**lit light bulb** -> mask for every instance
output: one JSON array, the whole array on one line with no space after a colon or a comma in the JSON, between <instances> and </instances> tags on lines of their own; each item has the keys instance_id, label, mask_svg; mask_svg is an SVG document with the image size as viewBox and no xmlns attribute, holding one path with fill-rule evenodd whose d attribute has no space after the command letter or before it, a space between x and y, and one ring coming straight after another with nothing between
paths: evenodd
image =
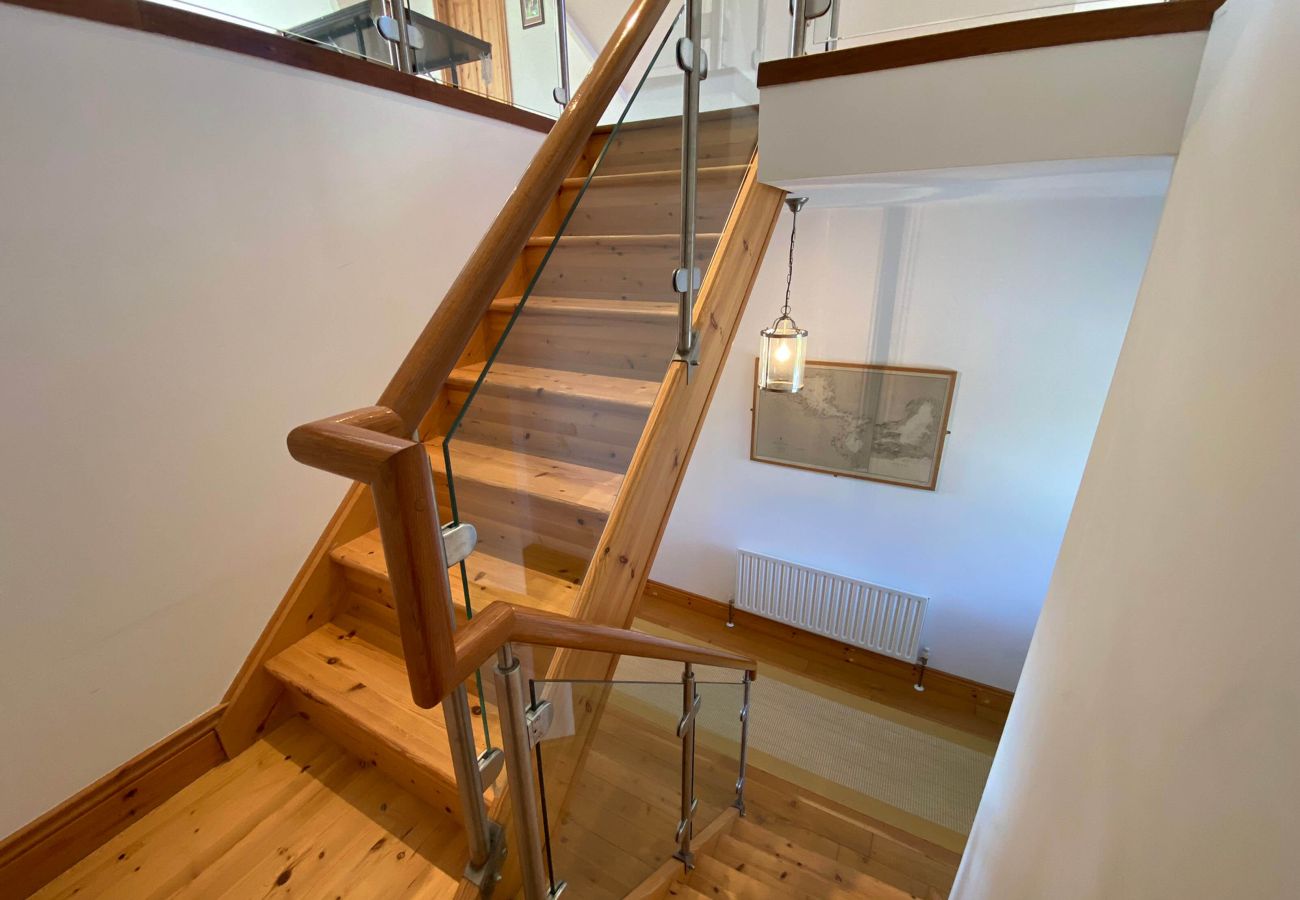
<instances>
[{"instance_id":1,"label":"lit light bulb","mask_svg":"<svg viewBox=\"0 0 1300 900\"><path fill-rule=\"evenodd\" d=\"M783 363L789 360L790 356L790 351L786 341L780 341L776 350L775 355L776 360Z\"/></svg>"}]
</instances>

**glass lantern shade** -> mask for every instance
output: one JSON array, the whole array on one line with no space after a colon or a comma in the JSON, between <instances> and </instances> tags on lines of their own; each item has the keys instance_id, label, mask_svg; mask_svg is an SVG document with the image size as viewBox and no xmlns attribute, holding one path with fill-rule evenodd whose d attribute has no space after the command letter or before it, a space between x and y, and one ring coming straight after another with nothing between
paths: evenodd
<instances>
[{"instance_id":1,"label":"glass lantern shade","mask_svg":"<svg viewBox=\"0 0 1300 900\"><path fill-rule=\"evenodd\" d=\"M758 387L762 390L795 393L802 388L804 375L807 331L798 328L793 319L783 315L769 328L762 330L759 360Z\"/></svg>"}]
</instances>

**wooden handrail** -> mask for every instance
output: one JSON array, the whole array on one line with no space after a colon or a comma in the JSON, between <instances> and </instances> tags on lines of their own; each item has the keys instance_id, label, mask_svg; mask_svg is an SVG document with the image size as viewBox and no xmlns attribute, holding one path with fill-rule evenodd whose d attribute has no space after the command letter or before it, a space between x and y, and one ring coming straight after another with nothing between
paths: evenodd
<instances>
[{"instance_id":1,"label":"wooden handrail","mask_svg":"<svg viewBox=\"0 0 1300 900\"><path fill-rule=\"evenodd\" d=\"M541 146L524 175L452 285L379 399L379 405L393 410L413 433L436 397L550 203L581 154L587 140L659 20L670 0L636 0L631 7Z\"/></svg>"},{"instance_id":2,"label":"wooden handrail","mask_svg":"<svg viewBox=\"0 0 1300 900\"><path fill-rule=\"evenodd\" d=\"M569 617L497 601L478 613L455 637L456 654L455 675L458 682L466 680L505 643L512 642L715 666L748 671L753 679L757 673L757 662L752 658L711 647L698 646L619 628L598 625Z\"/></svg>"},{"instance_id":3,"label":"wooden handrail","mask_svg":"<svg viewBox=\"0 0 1300 900\"><path fill-rule=\"evenodd\" d=\"M397 436L405 426L392 410L376 406L352 411L296 427L288 436L287 444L293 458L307 465L361 482L371 483L381 466L397 453L415 444L412 440Z\"/></svg>"}]
</instances>

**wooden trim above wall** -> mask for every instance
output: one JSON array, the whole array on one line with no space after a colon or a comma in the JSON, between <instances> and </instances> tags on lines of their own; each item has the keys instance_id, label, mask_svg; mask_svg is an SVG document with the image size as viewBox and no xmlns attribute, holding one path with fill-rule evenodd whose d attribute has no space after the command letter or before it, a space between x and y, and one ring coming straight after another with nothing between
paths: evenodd
<instances>
[{"instance_id":1,"label":"wooden trim above wall","mask_svg":"<svg viewBox=\"0 0 1300 900\"><path fill-rule=\"evenodd\" d=\"M548 133L554 120L491 98L415 76L301 40L267 32L188 11L141 0L0 0L9 4L137 30L250 56L394 92L544 133Z\"/></svg>"},{"instance_id":2,"label":"wooden trim above wall","mask_svg":"<svg viewBox=\"0 0 1300 900\"><path fill-rule=\"evenodd\" d=\"M223 703L149 748L0 842L0 898L20 898L29 896L139 818L148 813L210 769L227 760L214 729L225 708Z\"/></svg>"},{"instance_id":3,"label":"wooden trim above wall","mask_svg":"<svg viewBox=\"0 0 1300 900\"><path fill-rule=\"evenodd\" d=\"M1209 30L1214 13L1225 0L1177 0L1171 2L1070 13L1012 21L913 37L762 63L758 71L758 87L764 87L1000 53L1089 42Z\"/></svg>"}]
</instances>

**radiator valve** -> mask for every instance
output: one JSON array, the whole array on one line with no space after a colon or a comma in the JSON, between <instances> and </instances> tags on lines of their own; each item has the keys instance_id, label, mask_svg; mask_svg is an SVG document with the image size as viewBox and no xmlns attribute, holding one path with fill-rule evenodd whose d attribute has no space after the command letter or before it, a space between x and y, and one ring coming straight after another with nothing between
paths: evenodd
<instances>
[{"instance_id":1,"label":"radiator valve","mask_svg":"<svg viewBox=\"0 0 1300 900\"><path fill-rule=\"evenodd\" d=\"M915 665L916 675L916 681L913 687L916 692L925 692L923 681L930 657L930 648L926 647L922 647L918 655L917 661Z\"/></svg>"}]
</instances>

